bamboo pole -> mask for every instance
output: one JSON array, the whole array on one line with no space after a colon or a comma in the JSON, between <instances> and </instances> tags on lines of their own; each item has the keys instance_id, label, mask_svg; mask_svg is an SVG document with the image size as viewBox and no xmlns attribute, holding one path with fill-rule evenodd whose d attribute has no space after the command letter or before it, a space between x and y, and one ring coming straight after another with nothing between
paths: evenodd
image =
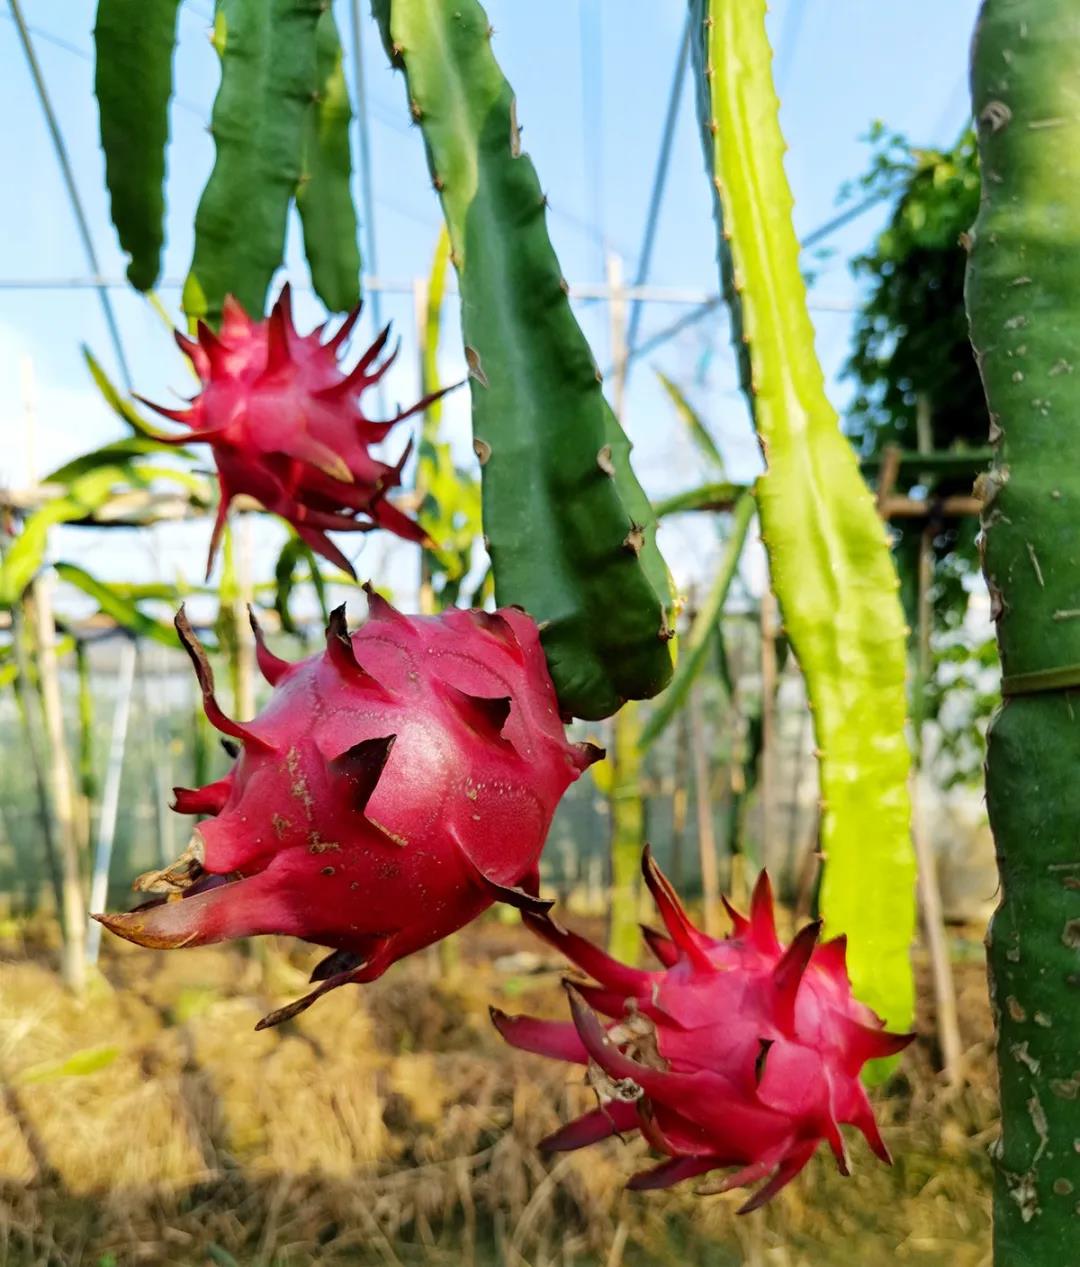
<instances>
[{"instance_id":1,"label":"bamboo pole","mask_svg":"<svg viewBox=\"0 0 1080 1267\"><path fill-rule=\"evenodd\" d=\"M687 822L690 736L689 718L685 708L680 716L675 747L672 804L671 857L671 871L672 881L676 889L681 889L684 877L684 862L683 855Z\"/></svg>"},{"instance_id":2,"label":"bamboo pole","mask_svg":"<svg viewBox=\"0 0 1080 1267\"><path fill-rule=\"evenodd\" d=\"M34 786L39 823L55 905L56 916L63 927L63 875L49 798L48 777L45 766L43 738L39 728L38 701L33 692L29 658L27 654L27 642L30 635L26 627L22 605L17 603L12 610L12 634L17 673L15 684L16 700L34 780Z\"/></svg>"},{"instance_id":3,"label":"bamboo pole","mask_svg":"<svg viewBox=\"0 0 1080 1267\"><path fill-rule=\"evenodd\" d=\"M72 774L66 746L56 647L56 634L51 601L52 575L46 574L37 578L31 588L34 613L41 700L49 751L49 783L62 880L62 912L64 938L62 972L66 984L77 994L85 987L85 934L87 915L79 858Z\"/></svg>"},{"instance_id":4,"label":"bamboo pole","mask_svg":"<svg viewBox=\"0 0 1080 1267\"><path fill-rule=\"evenodd\" d=\"M777 603L771 587L768 583L761 596L760 613L761 716L762 735L760 759L759 794L761 839L760 866L776 871L777 866L776 799L777 785L776 762L776 706L778 679L775 635Z\"/></svg>"},{"instance_id":5,"label":"bamboo pole","mask_svg":"<svg viewBox=\"0 0 1080 1267\"><path fill-rule=\"evenodd\" d=\"M644 805L641 790L642 760L640 741L642 726L640 707L638 701L627 701L613 719L612 782L610 796L610 866L611 876L608 951L624 963L635 964L639 955L640 857L645 836Z\"/></svg>"},{"instance_id":6,"label":"bamboo pole","mask_svg":"<svg viewBox=\"0 0 1080 1267\"><path fill-rule=\"evenodd\" d=\"M176 855L174 832L174 818L170 808L170 796L172 759L167 701L167 664L165 647L154 643L149 650L145 642L139 648L139 677L142 687L142 706L147 722L146 732L149 756L154 772L154 796L158 862L161 867L166 867Z\"/></svg>"},{"instance_id":7,"label":"bamboo pole","mask_svg":"<svg viewBox=\"0 0 1080 1267\"><path fill-rule=\"evenodd\" d=\"M718 936L720 931L719 883L715 834L712 811L710 764L707 747L705 722L699 683L691 688L688 703L694 776L698 842L703 895L704 929L709 935Z\"/></svg>"},{"instance_id":8,"label":"bamboo pole","mask_svg":"<svg viewBox=\"0 0 1080 1267\"><path fill-rule=\"evenodd\" d=\"M116 676L117 696L114 710L109 753L101 801L90 891L90 911L103 911L107 905L109 877L118 817L119 798L136 667L136 645L133 639L124 639ZM100 948L101 924L91 919L88 924L86 942L86 962L89 967L96 965Z\"/></svg>"},{"instance_id":9,"label":"bamboo pole","mask_svg":"<svg viewBox=\"0 0 1080 1267\"><path fill-rule=\"evenodd\" d=\"M235 700L236 716L247 721L256 715L255 691L256 673L255 644L247 610L254 598L252 558L253 550L251 515L238 514L235 534L236 550L237 599L234 610L234 626L236 633L236 696Z\"/></svg>"},{"instance_id":10,"label":"bamboo pole","mask_svg":"<svg viewBox=\"0 0 1080 1267\"><path fill-rule=\"evenodd\" d=\"M935 858L925 819L925 798L920 786L924 765L923 735L926 709L926 694L932 669L931 648L933 545L933 528L927 527L921 535L918 572L918 645L914 720L916 735L912 801L912 826L917 865L918 894L924 934L931 963L937 1018L937 1029L942 1055L943 1074L950 1085L956 1085L962 1078L962 1044L959 1029L956 995Z\"/></svg>"},{"instance_id":11,"label":"bamboo pole","mask_svg":"<svg viewBox=\"0 0 1080 1267\"><path fill-rule=\"evenodd\" d=\"M917 867L918 896L924 935L931 962L937 1018L937 1029L942 1055L943 1073L949 1085L956 1085L962 1078L962 1047L947 931L945 926L936 861L926 825L925 801L920 784L925 762L924 739L928 692L933 671L932 650L933 603L932 598L935 524L930 520L921 533L918 560L918 619L914 703L915 753L912 794L912 828ZM929 454L933 448L930 400L920 392L916 409L917 444L920 452Z\"/></svg>"},{"instance_id":12,"label":"bamboo pole","mask_svg":"<svg viewBox=\"0 0 1080 1267\"><path fill-rule=\"evenodd\" d=\"M80 853L85 857L89 853L92 830L91 813L96 793L93 762L94 754L94 710L88 649L85 641L75 638L75 657L78 682L78 789L76 801L77 825Z\"/></svg>"}]
</instances>

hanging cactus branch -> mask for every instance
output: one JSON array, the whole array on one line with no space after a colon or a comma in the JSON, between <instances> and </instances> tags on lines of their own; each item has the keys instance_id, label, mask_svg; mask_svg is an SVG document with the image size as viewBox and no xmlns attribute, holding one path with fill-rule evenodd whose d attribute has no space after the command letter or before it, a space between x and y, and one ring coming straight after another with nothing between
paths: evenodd
<instances>
[{"instance_id":1,"label":"hanging cactus branch","mask_svg":"<svg viewBox=\"0 0 1080 1267\"><path fill-rule=\"evenodd\" d=\"M316 25L316 98L307 116L303 154L303 168L296 199L303 230L304 246L314 289L328 310L336 313L353 309L360 301L360 260L357 218L351 192L351 163L349 132L352 117L343 67L343 54L332 8L327 4Z\"/></svg>"},{"instance_id":2,"label":"hanging cactus branch","mask_svg":"<svg viewBox=\"0 0 1080 1267\"><path fill-rule=\"evenodd\" d=\"M405 72L411 111L423 131L432 177L441 199L459 279L465 352L471 371L474 445L482 465L483 517L499 603L524 605L541 623L543 643L564 711L587 719L608 716L627 698L649 697L661 690L671 674L668 576L655 542L655 517L630 467L628 442L603 395L597 367L568 301L566 286L546 230L544 197L535 169L520 149L513 94L492 53L488 16L475 0L448 5L434 0L376 0L375 9L391 59Z\"/></svg>"},{"instance_id":3,"label":"hanging cactus branch","mask_svg":"<svg viewBox=\"0 0 1080 1267\"><path fill-rule=\"evenodd\" d=\"M101 145L105 155L111 215L122 247L129 255L128 276L133 286L143 291L150 289L158 279L164 234L164 188L169 104L173 88L172 71L179 0L99 0L94 31L95 53L95 93L98 101Z\"/></svg>"},{"instance_id":4,"label":"hanging cactus branch","mask_svg":"<svg viewBox=\"0 0 1080 1267\"><path fill-rule=\"evenodd\" d=\"M714 187L720 273L729 308L742 381L768 467L755 488L762 530L784 625L805 677L820 755L825 865L820 902L829 929L849 936L849 964L855 991L895 1025L906 1026L912 1014L913 984L908 954L914 928L914 868L907 783L910 759L905 736L905 628L883 528L825 392L799 264L766 32L764 0L691 0L697 80L707 168Z\"/></svg>"},{"instance_id":5,"label":"hanging cactus branch","mask_svg":"<svg viewBox=\"0 0 1080 1267\"><path fill-rule=\"evenodd\" d=\"M316 30L324 6L320 0L218 0L213 41L222 63L221 82L212 113L211 130L216 146L216 162L196 212L194 257L184 286L183 307L193 323L200 318L217 327L226 295L231 293L248 312L261 316L272 277L282 260L288 209L303 175L307 121L317 94Z\"/></svg>"}]
</instances>

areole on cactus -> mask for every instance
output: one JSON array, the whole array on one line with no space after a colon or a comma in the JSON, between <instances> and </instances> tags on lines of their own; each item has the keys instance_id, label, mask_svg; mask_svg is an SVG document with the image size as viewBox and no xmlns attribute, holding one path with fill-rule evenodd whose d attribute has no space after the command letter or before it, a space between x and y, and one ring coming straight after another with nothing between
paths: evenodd
<instances>
[{"instance_id":1,"label":"areole on cactus","mask_svg":"<svg viewBox=\"0 0 1080 1267\"><path fill-rule=\"evenodd\" d=\"M400 422L423 411L441 392L430 395L385 421L370 420L360 407L359 396L383 377L397 355L396 348L380 362L390 334L388 325L347 373L339 367L339 357L360 314L357 306L324 344L321 327L301 336L293 324L289 284L284 285L266 321L254 321L234 299L226 297L219 333L199 321L196 340L176 331L177 346L189 357L203 387L185 408L171 408L137 397L158 413L189 428L185 433L157 437L172 444L210 443L220 484L220 501L210 543L207 571L209 577L232 498L246 494L286 520L311 548L352 576L353 565L327 535L327 531L362 532L379 526L411 541L426 542L424 530L386 497L399 484L412 442L393 465L382 461L369 452Z\"/></svg>"},{"instance_id":2,"label":"areole on cactus","mask_svg":"<svg viewBox=\"0 0 1080 1267\"><path fill-rule=\"evenodd\" d=\"M523 911L524 921L599 984L567 981L572 1022L545 1021L491 1011L502 1037L520 1049L586 1065L600 1105L549 1137L542 1145L548 1151L570 1150L636 1129L667 1161L630 1179L631 1189L659 1189L716 1169L737 1167L734 1173L709 1183L702 1191L714 1193L767 1180L741 1207L742 1214L760 1207L801 1171L824 1138L829 1143L842 1173L849 1171L841 1124L855 1125L881 1160L891 1161L858 1074L867 1060L900 1052L914 1035L887 1033L876 1015L853 997L846 969L844 937L819 945L820 923L809 924L785 947L777 936L769 877L763 871L753 893L749 919L725 904L734 926L732 936L717 940L696 929L646 847L642 870L668 932L643 929L646 941L663 966L658 972L629 968L539 911Z\"/></svg>"},{"instance_id":3,"label":"areole on cactus","mask_svg":"<svg viewBox=\"0 0 1080 1267\"><path fill-rule=\"evenodd\" d=\"M191 844L178 862L135 883L157 896L129 913L97 916L113 932L144 947L175 948L270 932L293 935L333 950L313 971L314 991L260 1021L260 1028L297 1014L322 994L345 983L373 981L393 962L457 930L497 900L540 915L550 905L537 897L539 857L555 807L569 784L603 752L590 743L568 743L534 621L520 610L451 610L437 617L406 617L369 588L369 619L350 636L343 606L332 614L323 651L295 664L279 659L268 648L253 617L259 666L275 690L266 707L249 723L227 718L215 699L211 669L182 608L175 624L197 672L208 720L236 745L236 765L223 779L197 790L175 789L177 811L211 816L196 825Z\"/></svg>"}]
</instances>

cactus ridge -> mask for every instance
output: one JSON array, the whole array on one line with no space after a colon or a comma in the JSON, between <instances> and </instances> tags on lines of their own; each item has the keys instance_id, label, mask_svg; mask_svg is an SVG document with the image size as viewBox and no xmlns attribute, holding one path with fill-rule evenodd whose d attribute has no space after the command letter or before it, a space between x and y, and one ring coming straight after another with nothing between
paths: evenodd
<instances>
[{"instance_id":1,"label":"cactus ridge","mask_svg":"<svg viewBox=\"0 0 1080 1267\"><path fill-rule=\"evenodd\" d=\"M470 369L475 447L481 462L484 527L500 605L521 604L542 623L544 649L566 714L589 718L609 716L627 699L654 696L670 678L670 581L655 542L655 516L629 465L630 445L603 394L598 369L567 298L567 288L546 229L546 202L533 163L521 152L513 94L491 51L491 25L477 0L449 6L429 0L380 0L374 6L390 58L405 74L411 111L424 136L432 178L442 203L459 280L465 353Z\"/></svg>"}]
</instances>

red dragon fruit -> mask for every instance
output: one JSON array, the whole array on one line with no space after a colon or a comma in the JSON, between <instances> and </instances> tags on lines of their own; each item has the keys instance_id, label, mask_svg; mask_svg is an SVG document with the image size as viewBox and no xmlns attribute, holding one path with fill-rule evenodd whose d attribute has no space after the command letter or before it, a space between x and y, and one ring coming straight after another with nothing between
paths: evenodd
<instances>
[{"instance_id":1,"label":"red dragon fruit","mask_svg":"<svg viewBox=\"0 0 1080 1267\"><path fill-rule=\"evenodd\" d=\"M325 651L293 664L269 651L253 618L259 666L274 690L268 704L251 723L229 720L215 700L210 666L181 608L175 626L196 668L208 720L235 743L237 762L225 778L197 790L175 789L177 811L212 816L199 823L185 855L169 869L139 878L135 887L163 895L128 913L96 917L115 933L146 947L175 948L264 933L290 934L333 949L314 971L315 991L264 1019L259 1028L294 1015L337 985L375 980L395 961L459 929L498 899L539 915L551 905L537 898L539 858L554 809L567 787L602 751L592 745L567 742L535 622L517 608L494 612L452 610L428 619L405 616L369 589L369 619L350 637L343 607L332 613Z\"/></svg>"},{"instance_id":2,"label":"red dragon fruit","mask_svg":"<svg viewBox=\"0 0 1080 1267\"><path fill-rule=\"evenodd\" d=\"M854 1000L846 970L844 937L818 945L820 923L808 924L785 949L777 936L769 878L763 871L754 891L749 920L726 906L735 928L727 939L713 939L692 926L674 891L646 848L642 870L670 935L647 929L644 937L664 968L650 972L624 966L579 936L560 928L545 912L524 912L525 922L600 984L567 983L573 1023L491 1014L505 1040L524 1050L586 1065L600 1106L562 1128L541 1145L548 1151L570 1150L636 1129L667 1161L630 1179L631 1189L660 1189L718 1168L738 1167L702 1190L715 1193L767 1179L741 1208L742 1214L760 1207L803 1169L822 1139L828 1140L843 1174L849 1169L840 1124L857 1126L881 1160L891 1161L858 1074L867 1060L899 1052L914 1035L887 1033L871 1010Z\"/></svg>"},{"instance_id":3,"label":"red dragon fruit","mask_svg":"<svg viewBox=\"0 0 1080 1267\"><path fill-rule=\"evenodd\" d=\"M427 541L422 528L385 498L388 491L398 486L409 449L391 466L370 455L370 446L384 440L396 423L425 409L439 393L427 397L387 421L371 421L360 408L358 396L382 378L395 358L396 350L376 366L390 335L388 326L347 374L340 370L337 357L360 315L357 307L326 343L320 342L321 328L300 336L292 323L290 291L286 283L265 322L252 321L234 298L226 297L219 335L200 321L196 341L176 332L176 342L191 360L203 387L184 410L171 408L137 397L160 414L189 428L184 434L159 436L168 443L209 442L215 456L221 497L211 540L207 571L210 575L231 499L245 493L288 521L310 547L352 576L353 566L327 536L327 531L366 531L379 526L413 541Z\"/></svg>"}]
</instances>

